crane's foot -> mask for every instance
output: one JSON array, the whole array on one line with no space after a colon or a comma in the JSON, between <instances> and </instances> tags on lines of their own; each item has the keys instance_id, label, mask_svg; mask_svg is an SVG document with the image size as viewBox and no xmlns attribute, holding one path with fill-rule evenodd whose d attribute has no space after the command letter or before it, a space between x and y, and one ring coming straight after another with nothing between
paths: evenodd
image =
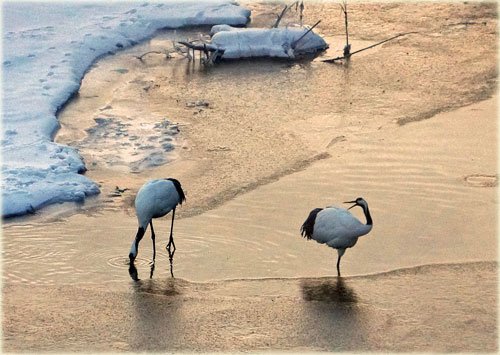
<instances>
[{"instance_id":1,"label":"crane's foot","mask_svg":"<svg viewBox=\"0 0 500 355\"><path fill-rule=\"evenodd\" d=\"M153 260L150 264L150 278L152 278L154 273L155 267L155 263Z\"/></svg>"},{"instance_id":2,"label":"crane's foot","mask_svg":"<svg viewBox=\"0 0 500 355\"><path fill-rule=\"evenodd\" d=\"M170 272L172 277L174 277L173 270L173 259L175 252L176 248L172 238L171 238L169 242L166 247L166 249L169 255L170 267ZM173 246L173 250L172 248Z\"/></svg>"}]
</instances>

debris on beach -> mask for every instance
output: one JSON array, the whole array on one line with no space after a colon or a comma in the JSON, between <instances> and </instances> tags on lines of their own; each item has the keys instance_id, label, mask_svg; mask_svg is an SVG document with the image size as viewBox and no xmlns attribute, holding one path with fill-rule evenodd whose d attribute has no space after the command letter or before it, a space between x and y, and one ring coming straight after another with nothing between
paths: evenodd
<instances>
[{"instance_id":1,"label":"debris on beach","mask_svg":"<svg viewBox=\"0 0 500 355\"><path fill-rule=\"evenodd\" d=\"M322 20L318 21L312 26L303 26L304 1L296 1L289 5L286 5L277 17L275 23L268 28L250 28L236 27L226 24L214 25L210 32L210 40L199 39L188 41L178 41L177 43L188 48L186 56L189 60L195 58L195 51L199 51L202 63L209 64L227 60L267 57L272 58L280 58L296 60L305 57L314 57L325 51L329 46L322 37L312 31ZM299 24L288 24L283 27L278 27L286 13L294 8L299 17ZM174 44L174 50L180 53L179 47ZM192 56L188 50L193 50ZM205 58L201 58L204 53Z\"/></svg>"},{"instance_id":2,"label":"debris on beach","mask_svg":"<svg viewBox=\"0 0 500 355\"><path fill-rule=\"evenodd\" d=\"M202 107L207 108L209 107L209 103L207 101L203 100L199 100L195 101L191 101L186 103L186 107L192 108L197 107Z\"/></svg>"},{"instance_id":3,"label":"debris on beach","mask_svg":"<svg viewBox=\"0 0 500 355\"><path fill-rule=\"evenodd\" d=\"M307 56L315 56L328 49L328 45L321 36L315 34L312 30L318 23L310 28L302 27L270 28L239 28L226 25L219 25L212 27L211 33L212 35L210 43L197 44L183 41L177 42L195 51L195 49L206 54L205 62L215 63L225 59L236 59L266 57L292 59L297 59Z\"/></svg>"},{"instance_id":4,"label":"debris on beach","mask_svg":"<svg viewBox=\"0 0 500 355\"><path fill-rule=\"evenodd\" d=\"M219 48L224 48L224 52L220 59L232 59L250 57L274 57L295 59L307 55L313 56L326 50L328 45L323 38L312 32L312 28L294 28L290 27L284 28L260 29L235 29L234 27L229 30L220 30L212 36L212 43Z\"/></svg>"},{"instance_id":5,"label":"debris on beach","mask_svg":"<svg viewBox=\"0 0 500 355\"><path fill-rule=\"evenodd\" d=\"M342 60L349 61L351 56L355 54L377 46L405 35L417 33L419 32L413 32L401 33L372 45L355 51L351 53L351 44L349 43L348 20L347 0L343 0L342 4L340 6L344 16L346 43L343 49L343 55L333 58L324 59L323 62L330 63L335 63Z\"/></svg>"},{"instance_id":6,"label":"debris on beach","mask_svg":"<svg viewBox=\"0 0 500 355\"><path fill-rule=\"evenodd\" d=\"M228 24L220 24L212 26L209 37L205 34L199 33L198 38L181 41L172 41L172 48L166 49L149 51L135 58L143 62L145 57L150 54L165 55L165 60L173 58L173 54L179 54L185 57L190 61L195 59L198 50L201 63L206 64L216 63L225 60L266 57L273 58L280 58L296 60L305 57L314 57L328 49L328 45L322 37L312 31L322 20L318 21L312 26L303 26L303 16L304 6L303 1L296 1L289 5L286 5L277 17L275 23L268 28L244 28L239 24L235 26ZM286 13L294 9L298 13L299 23L287 23L284 27L279 26Z\"/></svg>"},{"instance_id":7,"label":"debris on beach","mask_svg":"<svg viewBox=\"0 0 500 355\"><path fill-rule=\"evenodd\" d=\"M223 146L217 145L217 146L205 149L207 150L205 151L212 152L224 152L231 151L231 148L227 147L228 146Z\"/></svg>"},{"instance_id":8,"label":"debris on beach","mask_svg":"<svg viewBox=\"0 0 500 355\"><path fill-rule=\"evenodd\" d=\"M119 186L116 186L114 190L107 196L112 197L121 197L123 193L131 189L127 188L119 188Z\"/></svg>"}]
</instances>

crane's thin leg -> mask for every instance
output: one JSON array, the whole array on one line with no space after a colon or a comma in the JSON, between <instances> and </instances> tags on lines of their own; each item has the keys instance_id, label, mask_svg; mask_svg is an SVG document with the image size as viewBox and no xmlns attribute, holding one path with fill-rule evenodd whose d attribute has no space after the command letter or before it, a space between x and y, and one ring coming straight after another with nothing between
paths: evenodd
<instances>
[{"instance_id":1,"label":"crane's thin leg","mask_svg":"<svg viewBox=\"0 0 500 355\"><path fill-rule=\"evenodd\" d=\"M341 276L340 271L340 262L341 258L344 254L345 253L345 249L339 249L341 248L337 249L338 254L337 267L338 277L340 277Z\"/></svg>"},{"instance_id":2,"label":"crane's thin leg","mask_svg":"<svg viewBox=\"0 0 500 355\"><path fill-rule=\"evenodd\" d=\"M154 271L155 267L155 258L156 254L155 241L155 235L152 220L150 221L151 233L152 233L151 236L153 248L153 256L151 264L150 277L151 279L153 276Z\"/></svg>"},{"instance_id":3,"label":"crane's thin leg","mask_svg":"<svg viewBox=\"0 0 500 355\"><path fill-rule=\"evenodd\" d=\"M171 276L174 277L173 272L173 259L176 248L175 245L173 238L173 228L175 216L175 206L172 212L172 218L170 236L169 242L167 245L167 250L169 254ZM172 245L173 246L173 250L171 250Z\"/></svg>"}]
</instances>

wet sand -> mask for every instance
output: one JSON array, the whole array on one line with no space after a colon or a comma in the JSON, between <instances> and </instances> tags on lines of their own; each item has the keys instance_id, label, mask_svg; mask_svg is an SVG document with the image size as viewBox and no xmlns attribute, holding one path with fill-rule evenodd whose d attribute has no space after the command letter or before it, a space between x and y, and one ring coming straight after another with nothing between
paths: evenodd
<instances>
[{"instance_id":1,"label":"wet sand","mask_svg":"<svg viewBox=\"0 0 500 355\"><path fill-rule=\"evenodd\" d=\"M395 271L385 274L348 278L232 280L223 282L193 283L180 279L147 279L131 285L127 290L111 291L104 285L89 288L72 286L36 287L24 285L5 285L4 290L4 314L8 314L3 329L5 351L74 351L95 352L106 351L163 352L180 351L215 352L282 350L286 351L427 352L496 352L496 319L497 263L473 263L466 265L438 265ZM23 306L19 307L19 298L23 298Z\"/></svg>"},{"instance_id":2,"label":"wet sand","mask_svg":"<svg viewBox=\"0 0 500 355\"><path fill-rule=\"evenodd\" d=\"M101 184L102 194L80 206L53 206L35 216L7 221L3 229L4 350L9 351L182 351L289 350L300 351L496 351L497 187L496 6L475 4L352 4L353 50L402 32L420 31L354 57L349 66L324 64L320 61L293 63L265 60L228 63L203 71L177 56L165 61L164 56L151 54L142 63L133 56L170 46L171 36L197 36L200 30L167 32L135 48L99 61L84 79L79 95L60 115L63 128L56 140L79 148L89 168L87 175ZM170 218L156 221L158 254L154 279L148 280L151 240L143 239L138 260L139 284L130 281L126 256L137 227L132 204L136 191L146 179L173 175L181 180L189 198L176 215L175 281L169 278L166 244ZM339 285L335 276L336 251L300 238L299 228L310 209L360 197L369 201L375 227L342 258L343 282ZM315 5L307 14L310 24L322 17L321 30L332 47L326 56L333 57L342 49L342 22L336 23L338 5ZM266 22L273 9L256 4L260 14L253 23ZM164 143L174 144L175 149L156 154ZM203 99L209 107L190 104Z\"/></svg>"}]
</instances>

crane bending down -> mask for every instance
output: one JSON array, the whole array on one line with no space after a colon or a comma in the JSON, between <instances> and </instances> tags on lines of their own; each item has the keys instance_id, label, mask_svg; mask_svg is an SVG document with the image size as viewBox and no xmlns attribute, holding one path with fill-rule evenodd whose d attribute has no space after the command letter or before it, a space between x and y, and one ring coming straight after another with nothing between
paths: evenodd
<instances>
[{"instance_id":1,"label":"crane bending down","mask_svg":"<svg viewBox=\"0 0 500 355\"><path fill-rule=\"evenodd\" d=\"M370 232L373 226L373 222L369 211L368 204L363 198L358 198L354 201L348 201L343 203L355 203L349 209L358 206L362 207L367 221L364 225L347 210L343 208L334 207L320 208L313 209L301 227L301 235L308 239L313 239L321 244L325 243L330 247L337 249L338 254L337 267L338 276L340 276L340 261L347 248L353 247L356 243L359 237L365 235Z\"/></svg>"},{"instance_id":2,"label":"crane bending down","mask_svg":"<svg viewBox=\"0 0 500 355\"><path fill-rule=\"evenodd\" d=\"M138 192L135 201L136 213L139 225L137 233L131 247L129 255L130 263L130 267L129 271L133 279L137 279L137 272L134 265L135 259L138 253L138 249L139 243L144 235L149 224L151 227L151 235L153 247L153 257L151 265L151 272L150 277L153 276L156 252L155 243L155 235L153 227L152 219L162 217L172 211L172 218L170 234L170 238L166 248L169 254L171 274L173 278L173 257L176 249L173 238L173 228L176 208L178 204L182 205L185 200L185 195L179 181L173 178L161 179L152 180L144 184Z\"/></svg>"}]
</instances>

